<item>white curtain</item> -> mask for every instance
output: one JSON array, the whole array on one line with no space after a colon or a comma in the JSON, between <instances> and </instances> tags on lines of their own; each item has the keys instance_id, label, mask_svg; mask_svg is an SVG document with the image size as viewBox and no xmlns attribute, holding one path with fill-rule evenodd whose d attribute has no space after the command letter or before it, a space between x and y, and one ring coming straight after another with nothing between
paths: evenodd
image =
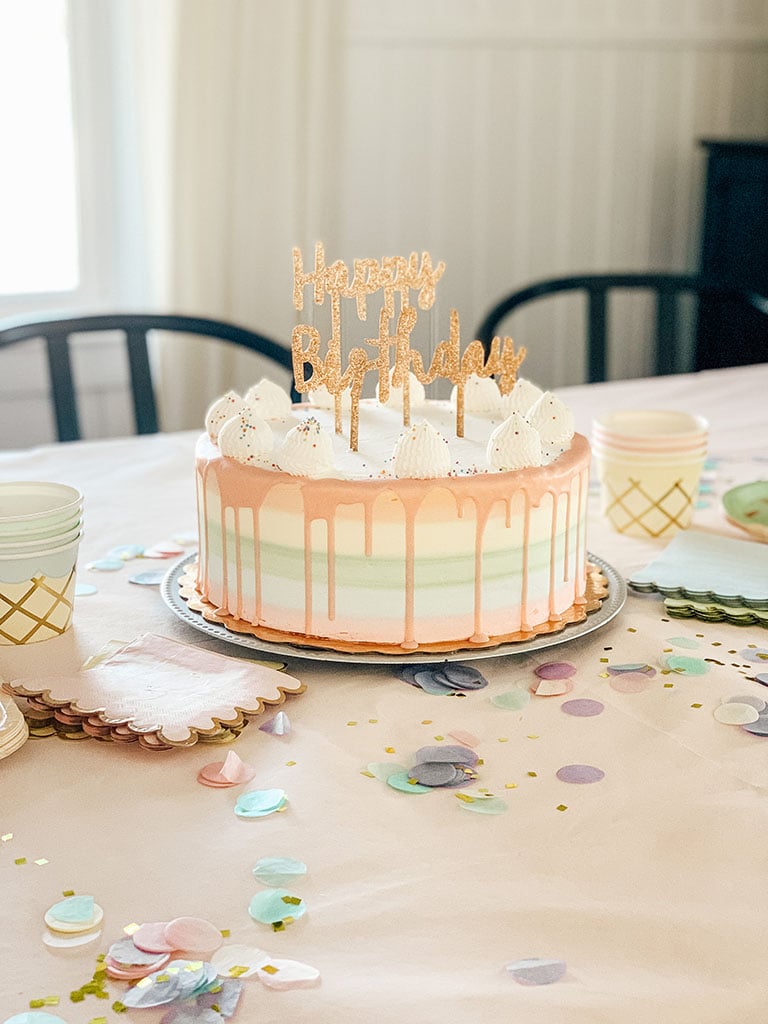
<instances>
[{"instance_id":1,"label":"white curtain","mask_svg":"<svg viewBox=\"0 0 768 1024\"><path fill-rule=\"evenodd\" d=\"M168 218L156 233L167 260L163 306L174 311L227 319L255 329L288 345L293 324L291 250L295 244L310 252L317 238L334 239L335 217L330 186L335 142L337 91L340 87L338 30L344 15L344 0L184 0L176 8L168 44L175 55L170 124L172 133L165 184ZM251 355L229 347L197 343L188 338L166 336L159 347L160 407L166 430L199 427L208 401L230 387L244 391L262 372Z\"/></svg>"}]
</instances>

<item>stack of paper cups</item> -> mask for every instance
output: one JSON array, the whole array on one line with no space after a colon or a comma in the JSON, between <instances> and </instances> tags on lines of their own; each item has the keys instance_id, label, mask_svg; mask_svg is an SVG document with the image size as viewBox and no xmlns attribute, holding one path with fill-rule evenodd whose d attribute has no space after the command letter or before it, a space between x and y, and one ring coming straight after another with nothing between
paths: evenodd
<instances>
[{"instance_id":1,"label":"stack of paper cups","mask_svg":"<svg viewBox=\"0 0 768 1024\"><path fill-rule=\"evenodd\" d=\"M601 416L593 422L592 443L593 456L601 487L601 512L618 532L639 537L665 537L690 526L701 472L706 457L708 424L701 416L676 411L623 410Z\"/></svg>"},{"instance_id":2,"label":"stack of paper cups","mask_svg":"<svg viewBox=\"0 0 768 1024\"><path fill-rule=\"evenodd\" d=\"M58 636L70 626L73 609L77 555L82 529L83 497L76 488L60 483L25 481L0 483L0 644L26 644Z\"/></svg>"}]
</instances>

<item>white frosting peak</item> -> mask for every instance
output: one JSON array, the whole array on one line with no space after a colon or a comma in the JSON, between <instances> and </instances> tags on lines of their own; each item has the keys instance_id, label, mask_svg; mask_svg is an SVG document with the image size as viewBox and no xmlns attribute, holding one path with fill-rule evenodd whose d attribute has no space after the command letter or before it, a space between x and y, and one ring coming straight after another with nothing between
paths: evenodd
<instances>
[{"instance_id":1,"label":"white frosting peak","mask_svg":"<svg viewBox=\"0 0 768 1024\"><path fill-rule=\"evenodd\" d=\"M231 418L238 415L244 408L244 400L234 391L230 390L213 402L206 413L205 422L207 432L213 442L217 441L219 432L224 423Z\"/></svg>"},{"instance_id":2,"label":"white frosting peak","mask_svg":"<svg viewBox=\"0 0 768 1024\"><path fill-rule=\"evenodd\" d=\"M251 387L245 395L245 404L252 407L264 420L284 420L290 416L292 409L290 397L282 387L263 377L259 382Z\"/></svg>"},{"instance_id":3,"label":"white frosting peak","mask_svg":"<svg viewBox=\"0 0 768 1024\"><path fill-rule=\"evenodd\" d=\"M471 374L466 382L464 393L464 412L477 414L488 413L497 413L501 411L502 399L497 383L493 378L480 376L476 374ZM454 387L451 394L451 404L455 409L457 398L457 388Z\"/></svg>"},{"instance_id":4,"label":"white frosting peak","mask_svg":"<svg viewBox=\"0 0 768 1024\"><path fill-rule=\"evenodd\" d=\"M490 465L499 470L506 471L538 466L542 465L542 451L539 433L520 412L513 412L492 433L489 439L487 449L487 458Z\"/></svg>"},{"instance_id":5,"label":"white frosting peak","mask_svg":"<svg viewBox=\"0 0 768 1024\"><path fill-rule=\"evenodd\" d=\"M332 439L330 435L322 429L317 419L311 416L303 420L289 431L275 460L283 471L296 476L316 477L329 475L334 468Z\"/></svg>"},{"instance_id":6,"label":"white frosting peak","mask_svg":"<svg viewBox=\"0 0 768 1024\"><path fill-rule=\"evenodd\" d=\"M271 452L274 442L272 431L268 424L247 405L240 414L226 421L219 431L218 442L222 455L232 458L244 464L258 463Z\"/></svg>"},{"instance_id":7,"label":"white frosting peak","mask_svg":"<svg viewBox=\"0 0 768 1024\"><path fill-rule=\"evenodd\" d=\"M513 412L527 414L543 394L542 390L536 385L524 378L518 378L509 394L503 397L504 414L508 415Z\"/></svg>"},{"instance_id":8,"label":"white frosting peak","mask_svg":"<svg viewBox=\"0 0 768 1024\"><path fill-rule=\"evenodd\" d=\"M426 399L425 387L412 372L409 372L409 409L416 409L424 406ZM394 366L390 372L390 383L389 396L387 402L382 404L389 408L403 410L403 387L392 385L392 378L394 371ZM380 401L378 383L376 389L376 398Z\"/></svg>"},{"instance_id":9,"label":"white frosting peak","mask_svg":"<svg viewBox=\"0 0 768 1024\"><path fill-rule=\"evenodd\" d=\"M313 389L308 394L308 402L318 408L329 410L335 410L335 401L334 396L330 393L325 385L321 385ZM348 414L351 410L351 391L347 389L343 391L341 397L342 399L341 404L342 412Z\"/></svg>"},{"instance_id":10,"label":"white frosting peak","mask_svg":"<svg viewBox=\"0 0 768 1024\"><path fill-rule=\"evenodd\" d=\"M562 443L570 443L574 433L574 423L572 413L562 401L550 392L544 392L530 411L528 415L529 422L539 431L543 444Z\"/></svg>"},{"instance_id":11,"label":"white frosting peak","mask_svg":"<svg viewBox=\"0 0 768 1024\"><path fill-rule=\"evenodd\" d=\"M423 479L448 476L451 466L451 458L448 443L441 433L425 420L420 420L403 431L396 442L393 454L393 467L394 475L400 478L405 477Z\"/></svg>"}]
</instances>

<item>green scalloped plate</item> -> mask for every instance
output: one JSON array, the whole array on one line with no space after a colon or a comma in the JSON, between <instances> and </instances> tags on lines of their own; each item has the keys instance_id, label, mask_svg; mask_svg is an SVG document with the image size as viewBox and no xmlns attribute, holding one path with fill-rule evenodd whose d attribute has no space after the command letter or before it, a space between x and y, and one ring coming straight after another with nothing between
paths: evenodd
<instances>
[{"instance_id":1,"label":"green scalloped plate","mask_svg":"<svg viewBox=\"0 0 768 1024\"><path fill-rule=\"evenodd\" d=\"M746 531L755 539L768 543L768 480L759 480L732 488L723 495L722 501L726 516L731 523Z\"/></svg>"}]
</instances>

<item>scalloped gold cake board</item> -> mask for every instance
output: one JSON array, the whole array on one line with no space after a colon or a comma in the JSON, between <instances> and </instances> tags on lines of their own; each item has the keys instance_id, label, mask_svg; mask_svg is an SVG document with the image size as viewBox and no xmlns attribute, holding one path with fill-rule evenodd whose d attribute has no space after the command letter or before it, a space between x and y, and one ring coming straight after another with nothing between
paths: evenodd
<instances>
[{"instance_id":1,"label":"scalloped gold cake board","mask_svg":"<svg viewBox=\"0 0 768 1024\"><path fill-rule=\"evenodd\" d=\"M202 596L197 586L197 561L191 561L179 577L179 593L191 610L199 613L207 621L224 627L234 633L250 635L267 642L336 651L342 653L376 653L409 658L418 653L447 653L464 649L474 651L485 648L490 649L503 644L529 641L537 636L557 633L569 625L583 621L587 615L600 609L602 602L608 595L608 582L600 567L588 562L585 604L571 607L558 620L546 622L532 630L493 636L483 643L452 641L418 645L416 649L405 650L400 646L381 643L356 643L285 632L245 622L218 608Z\"/></svg>"}]
</instances>

